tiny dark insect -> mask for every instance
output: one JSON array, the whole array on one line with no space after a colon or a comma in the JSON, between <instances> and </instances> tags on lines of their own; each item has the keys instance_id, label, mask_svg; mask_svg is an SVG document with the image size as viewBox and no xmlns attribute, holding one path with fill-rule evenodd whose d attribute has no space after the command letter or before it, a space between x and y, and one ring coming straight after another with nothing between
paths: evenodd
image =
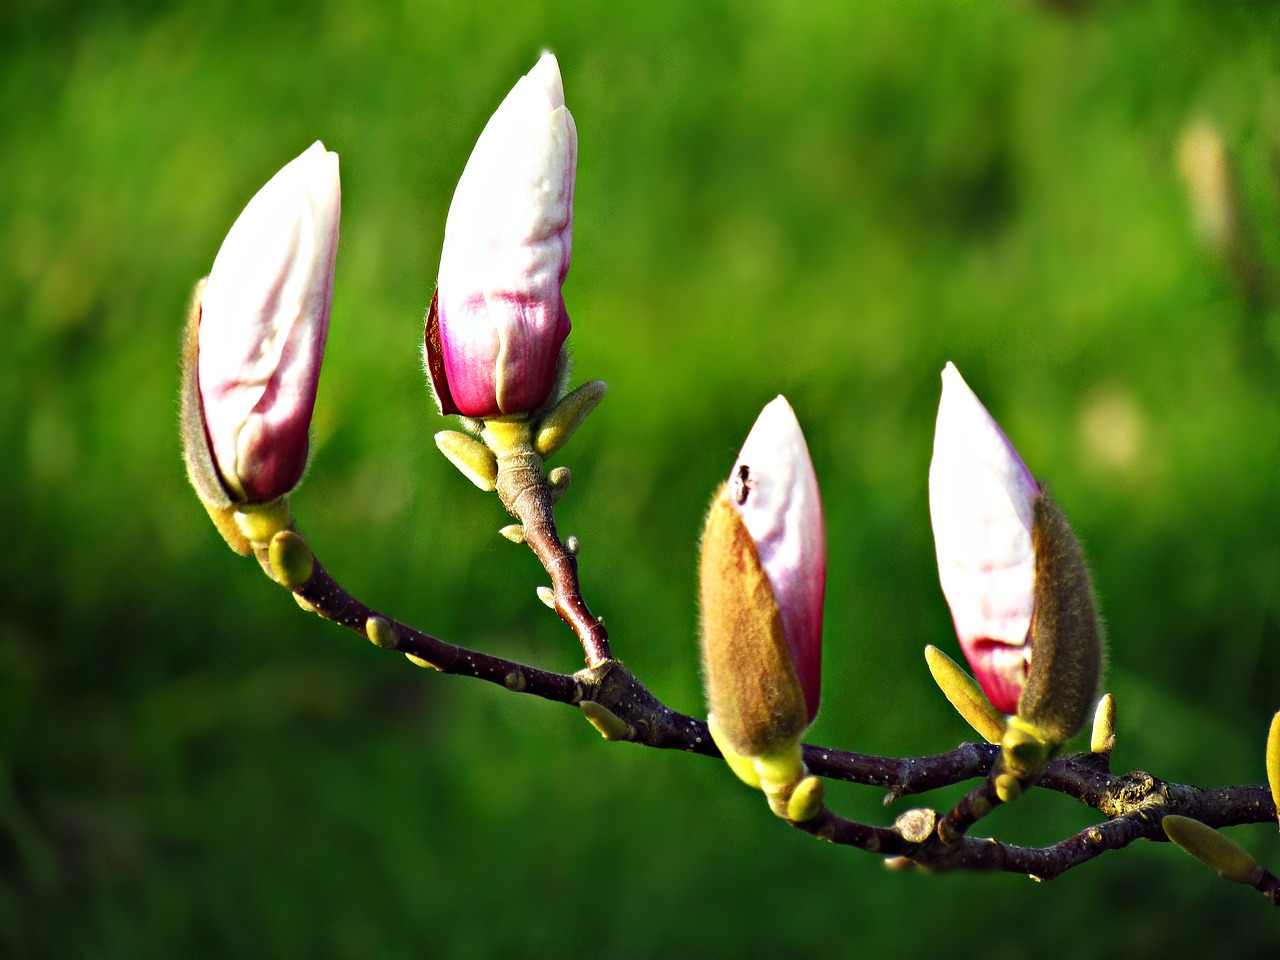
<instances>
[{"instance_id":1,"label":"tiny dark insect","mask_svg":"<svg viewBox=\"0 0 1280 960\"><path fill-rule=\"evenodd\" d=\"M739 466L737 473L737 486L736 501L738 505L744 505L748 498L750 486L750 467L744 464Z\"/></svg>"}]
</instances>

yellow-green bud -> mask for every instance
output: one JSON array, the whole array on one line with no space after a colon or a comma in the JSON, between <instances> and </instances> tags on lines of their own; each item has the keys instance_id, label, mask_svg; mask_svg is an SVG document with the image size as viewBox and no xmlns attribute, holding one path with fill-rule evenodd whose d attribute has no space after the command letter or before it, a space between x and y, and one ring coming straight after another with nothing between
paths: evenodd
<instances>
[{"instance_id":1,"label":"yellow-green bud","mask_svg":"<svg viewBox=\"0 0 1280 960\"><path fill-rule=\"evenodd\" d=\"M268 555L272 576L283 586L291 590L301 587L311 578L315 565L314 554L306 540L293 530L284 530L275 534L271 540Z\"/></svg>"},{"instance_id":2,"label":"yellow-green bud","mask_svg":"<svg viewBox=\"0 0 1280 960\"><path fill-rule=\"evenodd\" d=\"M629 739L632 733L632 727L600 703L589 700L583 700L580 705L581 710L586 718L597 730L604 739L611 741L621 741Z\"/></svg>"},{"instance_id":3,"label":"yellow-green bud","mask_svg":"<svg viewBox=\"0 0 1280 960\"><path fill-rule=\"evenodd\" d=\"M448 430L438 432L435 436L435 441L439 449L454 466L476 486L483 491L490 492L495 489L498 469L496 456L484 443L467 434L457 431Z\"/></svg>"},{"instance_id":4,"label":"yellow-green bud","mask_svg":"<svg viewBox=\"0 0 1280 960\"><path fill-rule=\"evenodd\" d=\"M603 398L606 391L606 384L601 381L591 381L580 386L558 401L538 424L534 440L534 449L544 460L549 458L563 446Z\"/></svg>"},{"instance_id":5,"label":"yellow-green bud","mask_svg":"<svg viewBox=\"0 0 1280 960\"><path fill-rule=\"evenodd\" d=\"M1116 736L1116 713L1115 700L1112 694L1107 693L1100 700L1095 711L1090 748L1092 753L1110 753L1114 748Z\"/></svg>"},{"instance_id":6,"label":"yellow-green bud","mask_svg":"<svg viewBox=\"0 0 1280 960\"><path fill-rule=\"evenodd\" d=\"M292 522L287 499L283 497L277 500L262 504L241 504L236 507L234 514L235 523L243 535L251 544L267 546L277 534L287 529Z\"/></svg>"},{"instance_id":7,"label":"yellow-green bud","mask_svg":"<svg viewBox=\"0 0 1280 960\"><path fill-rule=\"evenodd\" d=\"M1038 729L1020 716L1010 718L1001 743L1002 772L1010 774L1025 784L1035 779L1056 750L1060 743L1043 731Z\"/></svg>"},{"instance_id":8,"label":"yellow-green bud","mask_svg":"<svg viewBox=\"0 0 1280 960\"><path fill-rule=\"evenodd\" d=\"M951 658L934 646L928 645L925 650L927 663L934 679L950 703L973 728L990 743L999 743L1005 735L1006 717L991 704L976 681L971 677Z\"/></svg>"},{"instance_id":9,"label":"yellow-green bud","mask_svg":"<svg viewBox=\"0 0 1280 960\"><path fill-rule=\"evenodd\" d=\"M1262 870L1252 856L1217 830L1197 820L1176 815L1170 815L1163 818L1162 827L1169 839L1186 852L1216 872L1225 879L1245 885L1254 885L1261 876Z\"/></svg>"},{"instance_id":10,"label":"yellow-green bud","mask_svg":"<svg viewBox=\"0 0 1280 960\"><path fill-rule=\"evenodd\" d=\"M786 818L799 824L811 820L822 811L825 791L823 783L818 777L806 776L793 790L787 804Z\"/></svg>"},{"instance_id":11,"label":"yellow-green bud","mask_svg":"<svg viewBox=\"0 0 1280 960\"><path fill-rule=\"evenodd\" d=\"M366 636L373 644L381 648L395 650L399 645L399 639L398 632L390 622L384 618L375 616L367 619L365 627Z\"/></svg>"}]
</instances>

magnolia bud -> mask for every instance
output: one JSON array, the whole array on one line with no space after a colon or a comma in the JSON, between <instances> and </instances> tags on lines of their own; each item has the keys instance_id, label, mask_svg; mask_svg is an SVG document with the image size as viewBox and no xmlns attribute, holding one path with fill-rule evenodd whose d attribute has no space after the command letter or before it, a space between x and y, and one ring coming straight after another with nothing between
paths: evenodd
<instances>
[{"instance_id":1,"label":"magnolia bud","mask_svg":"<svg viewBox=\"0 0 1280 960\"><path fill-rule=\"evenodd\" d=\"M779 397L765 407L747 439L727 483L722 485L713 501L703 537L700 574L702 655L710 724L718 746L742 779L771 793L790 790L805 774L799 758L799 741L818 710L822 620L826 564L820 492L802 432L786 399Z\"/></svg>"},{"instance_id":2,"label":"magnolia bud","mask_svg":"<svg viewBox=\"0 0 1280 960\"><path fill-rule=\"evenodd\" d=\"M561 291L571 258L572 212L577 145L576 127L566 105L556 57L546 52L532 70L516 84L484 128L459 181L446 222L437 293L428 316L424 352L429 378L442 413L484 418L528 412L547 402L557 384L562 347L571 327Z\"/></svg>"},{"instance_id":3,"label":"magnolia bud","mask_svg":"<svg viewBox=\"0 0 1280 960\"><path fill-rule=\"evenodd\" d=\"M281 498L299 482L308 458L308 436L328 328L338 236L340 193L337 156L317 142L278 172L249 202L222 243L207 281L197 290L184 390L184 446L189 472L205 503L262 504Z\"/></svg>"},{"instance_id":4,"label":"magnolia bud","mask_svg":"<svg viewBox=\"0 0 1280 960\"><path fill-rule=\"evenodd\" d=\"M1020 721L1006 733L1006 754L1028 759L1015 765L1023 773L1081 728L1092 707L1102 668L1102 637L1082 552L1063 515L1036 482L1010 442L950 362L943 371L943 387L929 479L930 504L940 578L962 648L983 690L994 706Z\"/></svg>"}]
</instances>

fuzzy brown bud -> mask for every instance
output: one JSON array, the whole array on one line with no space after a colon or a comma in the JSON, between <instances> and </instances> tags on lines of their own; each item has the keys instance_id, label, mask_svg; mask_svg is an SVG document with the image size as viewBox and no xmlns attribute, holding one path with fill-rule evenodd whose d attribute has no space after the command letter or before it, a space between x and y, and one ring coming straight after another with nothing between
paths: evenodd
<instances>
[{"instance_id":1,"label":"fuzzy brown bud","mask_svg":"<svg viewBox=\"0 0 1280 960\"><path fill-rule=\"evenodd\" d=\"M1034 643L1025 685L1018 701L1017 716L1033 726L1052 742L1063 743L1083 728L1094 706L1103 666L1103 634L1082 549L1065 518L1046 493L1035 501L1032 536L1035 559L1035 599L1031 633Z\"/></svg>"}]
</instances>

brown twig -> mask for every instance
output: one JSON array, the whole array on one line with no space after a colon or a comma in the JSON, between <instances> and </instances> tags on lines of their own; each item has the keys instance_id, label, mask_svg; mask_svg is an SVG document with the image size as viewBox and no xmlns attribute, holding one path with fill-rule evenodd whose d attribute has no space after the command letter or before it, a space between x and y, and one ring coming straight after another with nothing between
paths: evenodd
<instances>
[{"instance_id":1,"label":"brown twig","mask_svg":"<svg viewBox=\"0 0 1280 960\"><path fill-rule=\"evenodd\" d=\"M966 830L997 802L990 777L1000 749L993 744L965 744L941 755L915 758L889 758L805 745L802 758L811 773L822 778L889 788L885 802L981 777L984 781L947 815L959 829L944 843L938 813L925 807L906 811L888 828L848 820L824 808L812 820L791 825L820 839L890 857L933 870L999 870L1047 881L1108 851L1119 849L1141 839L1163 842L1162 818L1177 813L1216 827L1276 820L1276 805L1264 785L1205 788L1165 782L1143 772L1111 775L1106 754L1080 754L1056 758L1047 765L1037 785L1072 797L1109 818L1047 848L1028 848L967 835ZM619 720L619 738L651 747L720 756L703 721L668 708L620 662L606 658L573 675L555 673L453 645L387 617L354 598L316 560L310 577L292 591L303 607L387 648L402 652L445 673L482 679L519 693L576 706L590 700ZM1280 881L1264 871L1256 887L1273 902L1280 905ZM376 618L384 624L370 638L370 622Z\"/></svg>"},{"instance_id":2,"label":"brown twig","mask_svg":"<svg viewBox=\"0 0 1280 960\"><path fill-rule=\"evenodd\" d=\"M1000 805L1002 801L997 794L993 780L989 777L972 790L948 812L938 825L939 838L945 843L952 845L966 834L970 828Z\"/></svg>"},{"instance_id":3,"label":"brown twig","mask_svg":"<svg viewBox=\"0 0 1280 960\"><path fill-rule=\"evenodd\" d=\"M554 519L554 500L551 488L543 472L542 459L531 450L499 455L496 490L506 510L522 523L525 540L551 579L556 611L571 628L582 644L588 668L612 660L607 632L602 621L591 612L582 596L576 558L559 538Z\"/></svg>"},{"instance_id":4,"label":"brown twig","mask_svg":"<svg viewBox=\"0 0 1280 960\"><path fill-rule=\"evenodd\" d=\"M497 684L515 692L528 693L548 700L574 705L580 703L584 696L583 686L575 677L538 669L447 643L383 615L356 599L335 581L317 559L311 578L292 591L303 605L320 616L369 639L368 623L373 618L380 618L390 626L389 641L378 645L410 655L444 673L472 677Z\"/></svg>"}]
</instances>

